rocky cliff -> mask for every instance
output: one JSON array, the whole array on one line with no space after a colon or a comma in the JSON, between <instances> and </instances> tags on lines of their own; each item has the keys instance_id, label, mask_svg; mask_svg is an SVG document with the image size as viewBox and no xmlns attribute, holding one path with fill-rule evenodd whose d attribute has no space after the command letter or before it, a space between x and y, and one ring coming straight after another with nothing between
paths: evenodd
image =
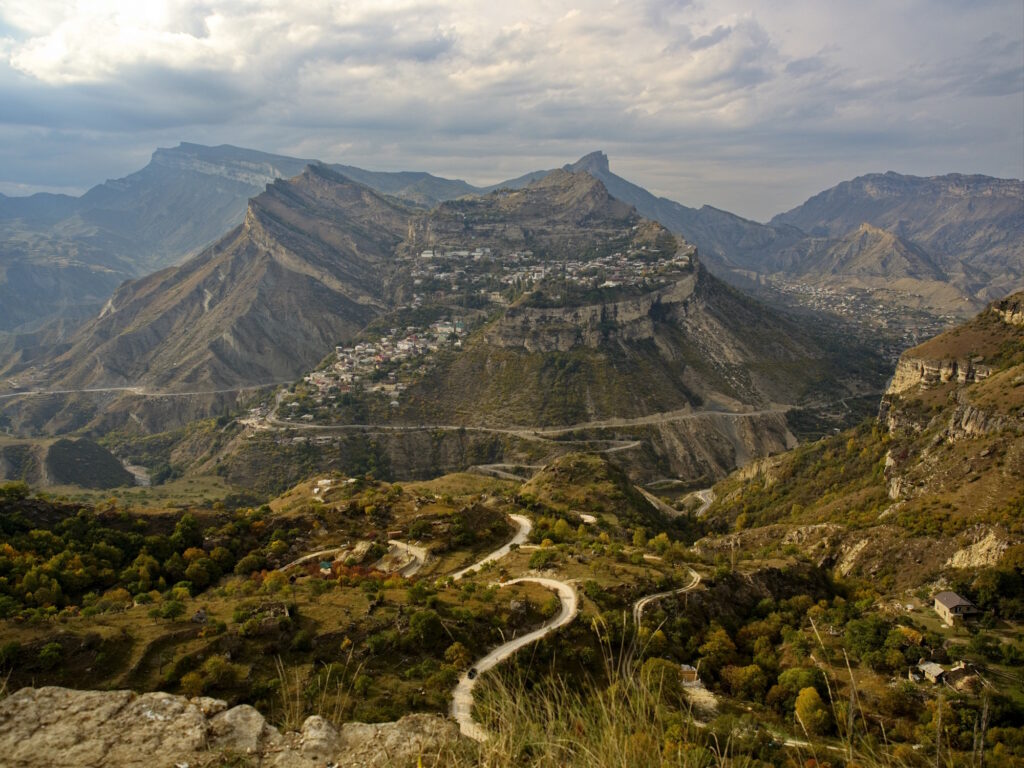
<instances>
[{"instance_id":1,"label":"rocky cliff","mask_svg":"<svg viewBox=\"0 0 1024 768\"><path fill-rule=\"evenodd\" d=\"M654 318L667 316L693 294L697 279L694 273L666 287L643 295L601 304L564 308L512 307L487 332L488 342L502 348L520 348L532 352L567 352L577 346L594 348L613 340L632 342L653 339L655 335Z\"/></svg>"},{"instance_id":2,"label":"rocky cliff","mask_svg":"<svg viewBox=\"0 0 1024 768\"><path fill-rule=\"evenodd\" d=\"M0 701L0 753L7 768L111 768L148 768L152 766L195 766L246 765L255 768L292 768L331 765L341 768L399 767L416 765L419 756L436 752L459 737L456 724L433 715L409 715L396 722L377 724L347 723L338 728L318 716L307 718L299 732L283 733L269 724L259 712L246 704L228 709L224 701L207 698L186 698L163 693L136 694L131 691L80 691L55 687L23 688Z\"/></svg>"},{"instance_id":3,"label":"rocky cliff","mask_svg":"<svg viewBox=\"0 0 1024 768\"><path fill-rule=\"evenodd\" d=\"M914 389L942 383L953 382L962 385L985 379L991 374L992 370L990 366L983 365L970 359L924 359L905 354L899 359L892 379L885 394L891 395L900 394Z\"/></svg>"},{"instance_id":4,"label":"rocky cliff","mask_svg":"<svg viewBox=\"0 0 1024 768\"><path fill-rule=\"evenodd\" d=\"M902 354L881 405L880 417L895 440L887 455L885 472L891 499L901 500L940 490L963 478L965 471L972 483L984 478L1002 488L1006 483L996 482L1003 475L1008 481L1022 459L1024 426L1024 326L1019 321L1024 294L1018 293L992 304L973 320ZM986 476L971 467L987 466L997 454L1002 470ZM969 463L956 465L953 457L966 454ZM1004 496L1002 492L990 492L987 501Z\"/></svg>"}]
</instances>

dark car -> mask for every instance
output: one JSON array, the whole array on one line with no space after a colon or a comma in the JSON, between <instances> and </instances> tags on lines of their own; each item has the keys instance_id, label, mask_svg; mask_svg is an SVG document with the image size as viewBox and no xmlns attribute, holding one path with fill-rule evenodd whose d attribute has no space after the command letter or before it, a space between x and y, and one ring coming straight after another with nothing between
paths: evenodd
<instances>
[{"instance_id":1,"label":"dark car","mask_svg":"<svg viewBox=\"0 0 1024 768\"><path fill-rule=\"evenodd\" d=\"M478 673L476 669L477 668L471 668L468 672L467 676L469 680L475 679Z\"/></svg>"}]
</instances>

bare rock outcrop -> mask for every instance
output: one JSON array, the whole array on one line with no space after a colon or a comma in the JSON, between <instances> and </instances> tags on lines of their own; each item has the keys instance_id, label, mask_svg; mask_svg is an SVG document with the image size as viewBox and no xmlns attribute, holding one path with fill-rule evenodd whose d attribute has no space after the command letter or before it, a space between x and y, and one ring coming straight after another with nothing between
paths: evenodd
<instances>
[{"instance_id":1,"label":"bare rock outcrop","mask_svg":"<svg viewBox=\"0 0 1024 768\"><path fill-rule=\"evenodd\" d=\"M991 373L991 368L968 359L946 359L940 360L922 359L904 355L898 362L893 378L886 393L888 395L899 394L918 387L926 387L933 384L955 381L960 384L968 384L987 378Z\"/></svg>"},{"instance_id":2,"label":"bare rock outcrop","mask_svg":"<svg viewBox=\"0 0 1024 768\"><path fill-rule=\"evenodd\" d=\"M318 715L306 719L300 733L280 733L255 709L245 704L228 709L224 702L207 698L190 699L161 692L138 694L131 691L81 691L56 687L22 688L0 702L0 754L7 768L48 768L57 764L63 768L149 768L153 766L217 766L225 755L245 756L247 766L274 768L294 768L333 764L339 768L415 765L418 757L458 738L458 730L454 723L434 715L409 715L396 722L375 724L349 723L338 729Z\"/></svg>"},{"instance_id":3,"label":"bare rock outcrop","mask_svg":"<svg viewBox=\"0 0 1024 768\"><path fill-rule=\"evenodd\" d=\"M945 562L948 567L959 568L979 568L995 566L1011 543L992 529L983 529L978 532L973 543L958 550Z\"/></svg>"}]
</instances>

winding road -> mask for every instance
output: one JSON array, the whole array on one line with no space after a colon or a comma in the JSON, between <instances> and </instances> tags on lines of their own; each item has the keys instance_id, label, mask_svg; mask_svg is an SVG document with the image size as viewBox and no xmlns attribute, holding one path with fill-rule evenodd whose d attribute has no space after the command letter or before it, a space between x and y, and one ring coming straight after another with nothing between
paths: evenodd
<instances>
[{"instance_id":1,"label":"winding road","mask_svg":"<svg viewBox=\"0 0 1024 768\"><path fill-rule=\"evenodd\" d=\"M522 636L509 641L495 648L472 665L473 676L468 672L462 674L453 692L450 713L458 724L462 734L477 741L485 741L488 733L472 718L473 691L480 675L511 656L522 648L542 638L573 620L579 611L579 600L575 589L570 583L548 578L526 576L503 582L500 586L529 582L536 583L555 592L559 596L560 608L559 613L540 627ZM483 564L499 559L509 553L512 544L525 542L532 525L529 519L521 515L511 515L521 528L512 541L487 556L477 563L453 574L455 580L476 572ZM633 605L634 622L639 625L644 608L652 602L670 595L683 593L695 589L700 583L700 575L691 569L692 582L684 587L640 598Z\"/></svg>"},{"instance_id":2,"label":"winding road","mask_svg":"<svg viewBox=\"0 0 1024 768\"><path fill-rule=\"evenodd\" d=\"M699 585L701 578L699 574L691 568L692 580L690 584L681 588L658 593L646 596L637 600L633 606L633 622L638 627L640 626L644 609L651 603L666 597L684 593L693 590Z\"/></svg>"},{"instance_id":3,"label":"winding road","mask_svg":"<svg viewBox=\"0 0 1024 768\"><path fill-rule=\"evenodd\" d=\"M278 571L284 572L294 567L306 562L329 555L334 555L349 548L349 544L336 547L322 550L304 555L278 568Z\"/></svg>"},{"instance_id":4,"label":"winding road","mask_svg":"<svg viewBox=\"0 0 1024 768\"><path fill-rule=\"evenodd\" d=\"M457 431L507 435L529 440L551 440L577 431L649 425L695 420L710 417L735 418L745 418L787 413L796 406L778 404L772 408L738 411L716 410L694 410L687 408L649 414L637 417L617 417L562 426L530 427L526 426L493 427L473 425L433 424L404 425L400 424L321 424L298 422L282 419L277 415L281 397L279 392L274 409L265 417L265 423L272 427L340 434L355 431L371 434L383 434L428 431ZM609 450L614 451L626 450L640 445L642 441L636 440L581 440L560 442L602 442L611 444Z\"/></svg>"},{"instance_id":5,"label":"winding road","mask_svg":"<svg viewBox=\"0 0 1024 768\"><path fill-rule=\"evenodd\" d=\"M429 557L429 553L425 547L415 545L397 540L392 539L388 541L392 553L396 550L403 551L406 555L411 557L411 561L407 564L398 570L399 575L407 578L413 576L424 566Z\"/></svg>"},{"instance_id":6,"label":"winding road","mask_svg":"<svg viewBox=\"0 0 1024 768\"><path fill-rule=\"evenodd\" d=\"M481 673L485 672L512 655L523 647L532 643L572 621L578 613L578 597L574 588L569 584L558 580L536 577L522 577L504 582L501 586L527 582L537 583L557 593L560 601L560 610L558 614L539 628L499 646L480 659L476 661L473 668L477 671L472 678L467 672L461 676L452 694L451 715L457 722L462 734L477 741L484 741L487 737L486 731L472 719L473 691Z\"/></svg>"},{"instance_id":7,"label":"winding road","mask_svg":"<svg viewBox=\"0 0 1024 768\"><path fill-rule=\"evenodd\" d=\"M700 499L702 503L700 507L694 513L698 518L704 515L715 499L715 495L712 488L699 490L694 492L693 495Z\"/></svg>"},{"instance_id":8,"label":"winding road","mask_svg":"<svg viewBox=\"0 0 1024 768\"><path fill-rule=\"evenodd\" d=\"M465 576L474 573L487 563L495 561L504 557L510 552L513 545L521 545L525 543L532 528L532 522L524 515L513 514L509 517L517 524L518 530L512 539L504 545L477 562L452 574L451 578L456 581L461 579Z\"/></svg>"}]
</instances>

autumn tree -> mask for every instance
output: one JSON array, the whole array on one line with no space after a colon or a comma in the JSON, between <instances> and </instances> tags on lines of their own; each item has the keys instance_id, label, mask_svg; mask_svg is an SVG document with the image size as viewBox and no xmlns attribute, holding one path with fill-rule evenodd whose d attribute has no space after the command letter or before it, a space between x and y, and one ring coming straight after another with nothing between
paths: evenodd
<instances>
[{"instance_id":1,"label":"autumn tree","mask_svg":"<svg viewBox=\"0 0 1024 768\"><path fill-rule=\"evenodd\" d=\"M832 717L816 688L812 687L807 687L800 690L795 703L795 717L809 735L824 735L832 726Z\"/></svg>"}]
</instances>

